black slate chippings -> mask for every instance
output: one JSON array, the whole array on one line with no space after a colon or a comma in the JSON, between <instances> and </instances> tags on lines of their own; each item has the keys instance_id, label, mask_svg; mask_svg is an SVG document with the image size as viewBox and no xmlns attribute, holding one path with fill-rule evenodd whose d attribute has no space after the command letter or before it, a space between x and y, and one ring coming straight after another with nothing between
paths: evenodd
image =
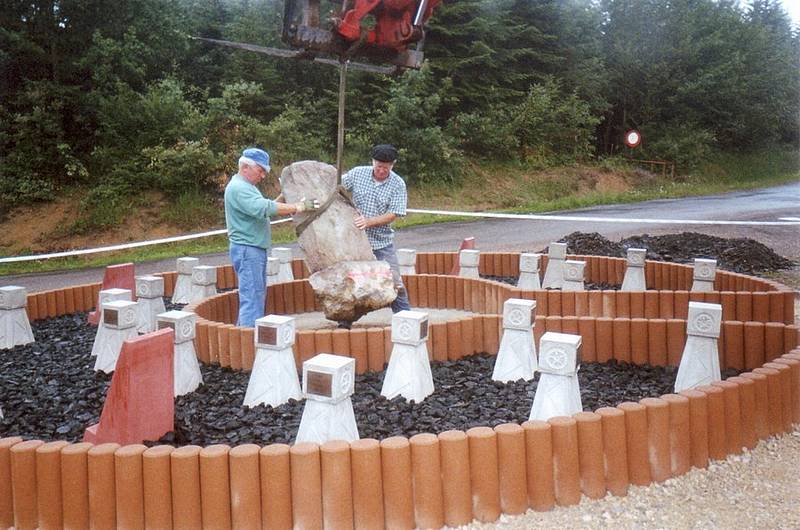
<instances>
[{"instance_id":1,"label":"black slate chippings","mask_svg":"<svg viewBox=\"0 0 800 530\"><path fill-rule=\"evenodd\" d=\"M35 343L0 352L0 404L6 416L0 422L0 436L16 435L47 440L80 441L86 427L98 421L112 375L93 372L94 359L90 355L96 329L86 323L86 312L33 322ZM357 375L353 405L361 437L383 438L396 435L409 436L423 432L437 433L450 429L464 430L474 426L493 426L506 422L522 422L527 420L538 380L503 384L490 380L495 356L479 354L456 361L431 363L436 391L420 404L409 403L401 398L388 400L379 395L385 371ZM303 401L294 401L276 408L265 406L244 409L242 404L250 374L219 367L200 365L205 383L193 393L175 399L175 430L162 438L161 443L183 445L292 443L303 411ZM676 374L675 367L639 366L613 361L606 363L587 363L581 366L579 375L584 411L671 392Z\"/></svg>"}]
</instances>

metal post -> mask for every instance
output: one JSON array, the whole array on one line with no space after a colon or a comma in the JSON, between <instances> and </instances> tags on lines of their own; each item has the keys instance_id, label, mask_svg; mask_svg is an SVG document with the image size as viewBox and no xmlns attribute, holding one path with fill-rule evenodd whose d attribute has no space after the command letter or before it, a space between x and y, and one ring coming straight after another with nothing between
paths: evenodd
<instances>
[{"instance_id":1,"label":"metal post","mask_svg":"<svg viewBox=\"0 0 800 530\"><path fill-rule=\"evenodd\" d=\"M341 61L340 66L339 91L338 108L337 152L337 179L340 184L341 182L343 159L344 136L345 102L346 76L348 61Z\"/></svg>"}]
</instances>

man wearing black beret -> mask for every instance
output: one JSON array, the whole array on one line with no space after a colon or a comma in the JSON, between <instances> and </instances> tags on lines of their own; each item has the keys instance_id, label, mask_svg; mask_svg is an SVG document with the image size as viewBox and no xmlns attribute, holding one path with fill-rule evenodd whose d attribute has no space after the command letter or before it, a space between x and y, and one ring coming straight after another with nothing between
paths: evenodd
<instances>
[{"instance_id":1,"label":"man wearing black beret","mask_svg":"<svg viewBox=\"0 0 800 530\"><path fill-rule=\"evenodd\" d=\"M342 176L342 184L352 195L352 199L359 213L354 219L355 227L365 231L376 259L388 262L391 268L398 294L391 307L393 312L411 309L408 298L400 273L394 243L394 231L390 225L397 217L406 215L407 197L406 185L402 178L392 171L394 164L398 157L397 149L389 144L374 145L371 153L373 165L355 167Z\"/></svg>"}]
</instances>

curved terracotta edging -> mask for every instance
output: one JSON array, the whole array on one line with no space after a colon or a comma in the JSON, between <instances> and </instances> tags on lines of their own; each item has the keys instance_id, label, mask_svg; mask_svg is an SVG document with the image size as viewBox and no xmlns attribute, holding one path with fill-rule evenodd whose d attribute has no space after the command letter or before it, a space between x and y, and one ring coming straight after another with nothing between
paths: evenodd
<instances>
[{"instance_id":1,"label":"curved terracotta edging","mask_svg":"<svg viewBox=\"0 0 800 530\"><path fill-rule=\"evenodd\" d=\"M778 321L754 322L735 318L724 321L720 344L721 366L750 370L721 383L564 418L428 435L317 445L224 446L167 448L36 441L12 437L0 439L0 527L33 528L74 527L158 524L160 528L224 527L255 520L260 498L261 519L275 528L374 526L405 528L463 524L475 519L493 522L502 513L517 513L528 507L539 511L579 502L581 496L625 495L628 485L658 482L742 450L771 435L785 433L800 422L800 355L798 327ZM675 364L679 361L685 336L685 319L662 318L552 314L540 308L535 331L577 332L584 336L584 359ZM252 331L223 323L233 317L235 296L224 293L194 306L199 315L197 350L207 352L207 361L245 369L252 361ZM382 368L391 349L386 327L347 332L323 331L297 333L297 362L321 348L355 357L365 371ZM499 338L500 314L481 314L432 325L428 346L432 358L457 358L479 351L496 351ZM32 294L31 319L91 309L100 284ZM460 304L497 309L516 290L495 282L476 280L462 283ZM454 279L446 277L440 291L440 277L419 275L429 302L459 303ZM514 275L511 254L481 255L485 275ZM725 280L734 288L786 292L773 284L737 275ZM301 279L277 289L292 297L293 309L309 307ZM430 272L453 263L446 253L418 254ZM654 283L683 278L666 266L652 273ZM620 271L616 262L597 260L597 274ZM232 275L222 270L220 288L235 287ZM565 302L547 292L548 308ZM175 273L163 273L168 286ZM296 278L304 271L295 261Z\"/></svg>"}]
</instances>

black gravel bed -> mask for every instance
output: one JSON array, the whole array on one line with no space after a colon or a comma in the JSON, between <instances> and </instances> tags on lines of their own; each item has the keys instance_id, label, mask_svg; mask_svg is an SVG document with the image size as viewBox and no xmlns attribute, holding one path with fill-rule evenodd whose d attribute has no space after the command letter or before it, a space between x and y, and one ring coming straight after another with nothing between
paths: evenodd
<instances>
[{"instance_id":1,"label":"black gravel bed","mask_svg":"<svg viewBox=\"0 0 800 530\"><path fill-rule=\"evenodd\" d=\"M0 352L0 404L6 416L0 422L0 436L16 435L47 440L81 441L85 427L98 422L111 376L93 371L94 360L90 355L96 329L86 323L86 312L32 323L37 342ZM538 380L501 384L490 380L495 356L479 354L456 361L431 363L436 391L420 404L410 404L399 398L387 400L380 395L384 371L356 376L356 393L352 399L361 438L383 438L395 435L410 436L423 433L527 421ZM249 409L241 406L250 374L219 367L200 365L205 383L196 392L176 399L175 430L160 441L176 445L195 444L292 443L302 415L303 403L294 401L276 408L260 406ZM584 409L589 410L672 392L677 368L640 366L612 361L607 363L587 363L581 366L579 377ZM724 377L735 375L736 371L726 371Z\"/></svg>"},{"instance_id":2,"label":"black gravel bed","mask_svg":"<svg viewBox=\"0 0 800 530\"><path fill-rule=\"evenodd\" d=\"M647 260L683 263L692 263L695 258L716 259L721 269L747 274L762 272L771 272L792 268L796 263L779 255L762 243L749 238L724 238L692 232L654 236L647 234L632 236L614 243L598 233L573 232L558 241L567 243L568 255L602 255L614 257L626 257L627 248L647 248ZM547 248L532 252L547 253Z\"/></svg>"}]
</instances>

